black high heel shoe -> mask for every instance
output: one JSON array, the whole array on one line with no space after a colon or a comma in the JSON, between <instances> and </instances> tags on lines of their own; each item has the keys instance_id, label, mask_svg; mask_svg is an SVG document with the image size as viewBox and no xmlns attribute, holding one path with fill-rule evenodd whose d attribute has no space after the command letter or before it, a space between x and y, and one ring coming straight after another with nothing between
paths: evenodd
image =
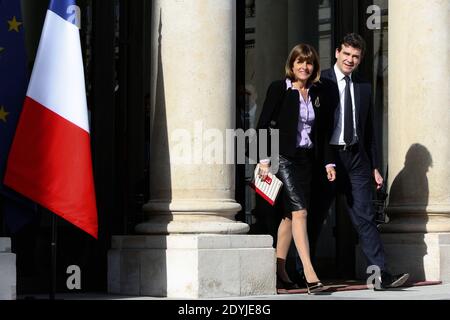
<instances>
[{"instance_id":1,"label":"black high heel shoe","mask_svg":"<svg viewBox=\"0 0 450 320\"><path fill-rule=\"evenodd\" d=\"M323 284L319 281L310 283L307 281L305 276L303 276L303 279L307 288L308 294L310 294L323 291L325 288Z\"/></svg>"},{"instance_id":2,"label":"black high heel shoe","mask_svg":"<svg viewBox=\"0 0 450 320\"><path fill-rule=\"evenodd\" d=\"M299 289L298 285L296 283L289 281L285 281L281 279L281 278L277 273L277 286L276 284L277 289L287 289L285 290Z\"/></svg>"}]
</instances>

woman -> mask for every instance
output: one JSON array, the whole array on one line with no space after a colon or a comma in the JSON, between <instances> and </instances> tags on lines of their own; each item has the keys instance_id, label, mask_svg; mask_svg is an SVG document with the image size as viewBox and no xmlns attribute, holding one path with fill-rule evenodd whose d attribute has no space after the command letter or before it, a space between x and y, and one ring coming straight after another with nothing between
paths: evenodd
<instances>
[{"instance_id":1,"label":"woman","mask_svg":"<svg viewBox=\"0 0 450 320\"><path fill-rule=\"evenodd\" d=\"M317 292L323 290L323 285L316 274L311 262L307 230L307 211L310 195L313 161L320 162L329 181L335 181L336 175L332 153L329 143L331 137L332 119L332 112L327 108L326 97L319 81L320 75L320 68L317 51L311 46L306 44L299 44L293 48L287 59L285 69L286 79L273 82L269 87L259 121L258 129L266 129L275 128L279 130L279 153L278 158L279 168L275 175L284 183L280 197L284 210L284 214L278 229L276 252L277 256L277 284L287 289L295 288L295 284L289 279L285 267L285 263L289 247L293 236L303 267L305 283L309 293ZM259 174L264 180L270 169L270 159L261 159L259 165Z\"/></svg>"}]
</instances>

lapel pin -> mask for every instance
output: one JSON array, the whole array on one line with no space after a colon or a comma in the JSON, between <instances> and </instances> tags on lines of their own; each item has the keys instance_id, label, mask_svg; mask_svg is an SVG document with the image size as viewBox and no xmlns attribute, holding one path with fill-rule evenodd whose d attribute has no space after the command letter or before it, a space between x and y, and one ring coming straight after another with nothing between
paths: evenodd
<instances>
[{"instance_id":1,"label":"lapel pin","mask_svg":"<svg viewBox=\"0 0 450 320\"><path fill-rule=\"evenodd\" d=\"M320 106L320 101L319 97L317 97L314 104L315 106L315 107L319 108Z\"/></svg>"}]
</instances>

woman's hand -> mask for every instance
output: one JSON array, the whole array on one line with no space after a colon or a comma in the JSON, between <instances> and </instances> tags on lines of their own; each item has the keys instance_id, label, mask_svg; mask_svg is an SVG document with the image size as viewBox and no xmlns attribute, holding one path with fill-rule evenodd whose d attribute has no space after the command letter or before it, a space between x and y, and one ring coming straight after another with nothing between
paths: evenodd
<instances>
[{"instance_id":1,"label":"woman's hand","mask_svg":"<svg viewBox=\"0 0 450 320\"><path fill-rule=\"evenodd\" d=\"M328 166L326 167L327 177L330 182L333 182L336 178L336 171L334 166Z\"/></svg>"},{"instance_id":2,"label":"woman's hand","mask_svg":"<svg viewBox=\"0 0 450 320\"><path fill-rule=\"evenodd\" d=\"M260 178L264 181L268 175L270 171L270 164L265 164L259 163L259 170L258 174Z\"/></svg>"}]
</instances>

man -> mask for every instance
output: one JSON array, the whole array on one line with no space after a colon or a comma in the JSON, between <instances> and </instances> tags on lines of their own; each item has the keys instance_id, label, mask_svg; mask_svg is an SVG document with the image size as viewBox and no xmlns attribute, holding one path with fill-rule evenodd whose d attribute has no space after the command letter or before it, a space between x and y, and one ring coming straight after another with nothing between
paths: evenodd
<instances>
[{"instance_id":1,"label":"man","mask_svg":"<svg viewBox=\"0 0 450 320\"><path fill-rule=\"evenodd\" d=\"M374 182L379 190L383 184L383 179L378 169L377 149L373 127L371 88L369 83L361 81L354 73L355 69L359 66L364 55L365 43L361 36L353 33L345 36L336 50L335 55L337 61L333 68L323 71L322 78L324 85L328 86L329 94L327 103L331 103L331 110L334 110L334 130L331 137L330 142L336 152L337 190L346 194L347 202L350 218L359 237L360 245L368 261L368 265L375 265L379 267L381 272L381 289L391 288L401 286L407 281L409 274L392 275L386 270L385 256L381 239L374 218L375 213L371 204Z\"/></svg>"}]
</instances>

